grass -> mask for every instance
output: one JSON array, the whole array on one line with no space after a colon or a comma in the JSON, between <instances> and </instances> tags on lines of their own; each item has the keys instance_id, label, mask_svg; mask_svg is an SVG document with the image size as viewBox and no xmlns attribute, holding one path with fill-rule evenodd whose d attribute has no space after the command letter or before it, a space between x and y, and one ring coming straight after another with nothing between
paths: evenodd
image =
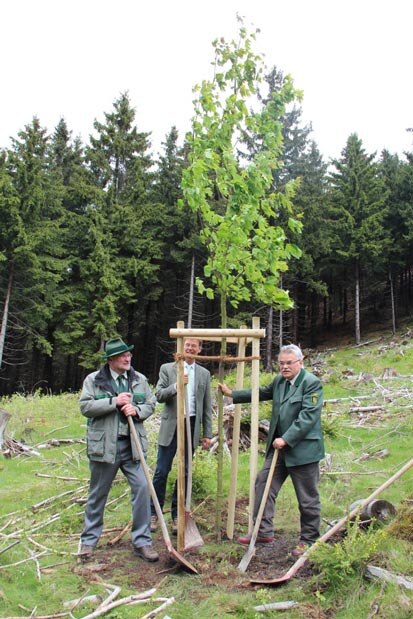
<instances>
[{"instance_id":1,"label":"grass","mask_svg":"<svg viewBox=\"0 0 413 619\"><path fill-rule=\"evenodd\" d=\"M85 419L79 414L77 393L46 397L37 393L29 397L16 396L1 400L0 406L12 414L7 427L8 436L36 447L40 455L0 459L0 617L23 616L61 612L65 601L93 593L103 593L98 582L86 582L81 572L74 568L89 473L84 443ZM327 401L323 416L328 458L324 463L320 486L324 532L327 522L341 518L353 502L370 494L411 458L413 429L410 373L413 350L413 341L407 337L385 338L361 348L347 347L317 354ZM259 615L252 609L255 605L289 599L300 603L288 612L288 618L317 617L352 619L369 616L377 604L381 617L402 619L413 615L413 593L390 584L365 580L359 567L338 586L330 580L340 568L341 554L328 573L320 572L304 581L293 579L280 588L244 589L235 590L227 585L238 578L233 555L242 552L235 544L209 543L198 551L201 562L214 565L214 578L207 580L201 576L189 576L182 572L165 574L156 595L176 597L176 603L164 612L174 618L229 618L254 619ZM412 468L380 496L392 502L405 520L402 529L410 533L404 537L396 526L389 527L379 549L371 557L372 563L413 578L411 523L411 509L401 502L413 497ZM194 471L194 504L211 505L215 491L215 456L199 452L196 457ZM130 516L128 486L121 476L113 487L105 516L105 528L128 523ZM298 529L298 513L292 483L286 482L277 501L277 527L294 535ZM111 575L122 588L122 596L135 593L139 582L130 568L133 559L117 551L117 563ZM249 453L240 453L238 494L247 498L249 489ZM154 605L121 607L109 615L118 618L143 617ZM43 574L40 582L33 561L5 567L27 558L29 551L42 552L37 544L47 546L51 553L38 558ZM150 433L149 465L155 464L157 421L146 423ZM78 439L76 443L44 448L39 446L54 438ZM368 413L354 412L353 407L381 405L381 411ZM2 552L14 539L13 532L22 529L20 544ZM74 610L73 617L79 618L94 610L90 605ZM204 519L202 505L196 520L208 530L214 523ZM392 368L399 376L389 380L380 380L386 368ZM229 492L229 461L225 460L224 491ZM57 513L60 517L43 529L33 530L37 523L52 519ZM65 492L72 493L36 508L37 504ZM268 406L259 408L261 417L269 416ZM267 383L272 377L262 374L261 383ZM387 457L379 457L382 450L388 451ZM226 381L232 385L234 378L231 374ZM357 552L355 543L347 552ZM329 574L330 584L324 585Z\"/></svg>"}]
</instances>

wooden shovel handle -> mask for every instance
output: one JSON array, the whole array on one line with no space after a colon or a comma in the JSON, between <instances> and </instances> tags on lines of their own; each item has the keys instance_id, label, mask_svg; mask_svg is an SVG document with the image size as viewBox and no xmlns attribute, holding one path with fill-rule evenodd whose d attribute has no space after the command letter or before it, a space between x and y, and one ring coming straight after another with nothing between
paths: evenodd
<instances>
[{"instance_id":1,"label":"wooden shovel handle","mask_svg":"<svg viewBox=\"0 0 413 619\"><path fill-rule=\"evenodd\" d=\"M140 440L137 434L136 429L131 416L127 417L132 439L137 449L141 465L143 469L144 473L155 510L160 524L163 537L169 551L172 547L172 543L159 502L151 477L150 471L146 462Z\"/></svg>"},{"instance_id":2,"label":"wooden shovel handle","mask_svg":"<svg viewBox=\"0 0 413 619\"><path fill-rule=\"evenodd\" d=\"M275 448L271 463L266 482L259 509L256 518L254 528L252 533L249 547L253 548L258 535L258 533L262 518L269 493L274 473L278 457L278 450Z\"/></svg>"}]
</instances>

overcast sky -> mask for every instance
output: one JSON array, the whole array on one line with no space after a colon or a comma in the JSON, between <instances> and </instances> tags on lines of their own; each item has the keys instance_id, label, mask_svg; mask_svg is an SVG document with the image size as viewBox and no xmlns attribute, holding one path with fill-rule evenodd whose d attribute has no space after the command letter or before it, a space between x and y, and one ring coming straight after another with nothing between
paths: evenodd
<instances>
[{"instance_id":1,"label":"overcast sky","mask_svg":"<svg viewBox=\"0 0 413 619\"><path fill-rule=\"evenodd\" d=\"M121 92L128 91L136 116L138 131L152 131L152 142L156 152L173 124L178 127L182 140L192 115L192 86L212 77L213 39L222 36L228 40L234 38L238 29L236 12L244 16L246 25L251 24L261 29L255 50L264 53L268 69L274 66L292 75L295 85L304 91L302 106L305 122L312 122L314 139L326 159L339 156L350 133L357 132L368 152L380 152L383 148L400 153L413 150L413 135L405 131L413 125L412 43L413 0L209 0L202 2L190 0L4 0L0 13L0 38L2 94L0 98L0 147L8 147L12 138L36 116L51 133L61 117L65 118L71 131L85 142L93 131L94 118L102 122Z\"/></svg>"}]
</instances>

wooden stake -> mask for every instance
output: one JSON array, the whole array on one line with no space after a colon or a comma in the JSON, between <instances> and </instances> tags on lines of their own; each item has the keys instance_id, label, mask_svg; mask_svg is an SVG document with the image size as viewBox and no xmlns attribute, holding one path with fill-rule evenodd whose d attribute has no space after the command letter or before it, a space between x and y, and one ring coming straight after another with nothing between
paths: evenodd
<instances>
[{"instance_id":1,"label":"wooden stake","mask_svg":"<svg viewBox=\"0 0 413 619\"><path fill-rule=\"evenodd\" d=\"M232 540L234 535L234 528L235 512L237 485L239 446L240 435L241 405L239 404L234 405L233 424L231 459L231 471L230 492L228 502L227 527L227 537ZM241 389L243 385L245 363L240 361L237 365L236 384L236 389ZM240 338L238 344L237 357L245 357L246 338Z\"/></svg>"},{"instance_id":2,"label":"wooden stake","mask_svg":"<svg viewBox=\"0 0 413 619\"><path fill-rule=\"evenodd\" d=\"M259 336L253 338L252 347L252 356L257 358L252 361L251 368L251 426L250 430L251 434L250 461L250 480L249 503L249 526L248 528L250 535L253 529L253 513L255 497L255 482L257 474L258 456L258 436L259 414L259 363L260 343ZM253 332L260 333L259 329L260 321L259 317L253 317Z\"/></svg>"},{"instance_id":3,"label":"wooden stake","mask_svg":"<svg viewBox=\"0 0 413 619\"><path fill-rule=\"evenodd\" d=\"M184 400L185 396L184 375L184 363L183 359L184 345L184 339L181 335L177 340L177 353L179 357L177 364L177 470L177 496L178 518L178 531L177 546L178 552L183 552L185 548L185 445ZM185 331L183 321L179 321L177 325L179 332Z\"/></svg>"}]
</instances>

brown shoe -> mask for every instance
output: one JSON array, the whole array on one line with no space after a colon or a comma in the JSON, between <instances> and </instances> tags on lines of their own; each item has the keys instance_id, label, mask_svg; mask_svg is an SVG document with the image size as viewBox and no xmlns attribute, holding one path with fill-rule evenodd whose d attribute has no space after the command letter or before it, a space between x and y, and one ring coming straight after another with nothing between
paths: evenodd
<instances>
[{"instance_id":1,"label":"brown shoe","mask_svg":"<svg viewBox=\"0 0 413 619\"><path fill-rule=\"evenodd\" d=\"M172 530L172 533L173 535L177 535L178 531L178 522L176 518L174 518L173 517L171 526Z\"/></svg>"},{"instance_id":2,"label":"brown shoe","mask_svg":"<svg viewBox=\"0 0 413 619\"><path fill-rule=\"evenodd\" d=\"M299 557L303 555L309 547L309 545L304 543L305 542L301 542L297 544L297 545L291 552L292 555L296 557Z\"/></svg>"},{"instance_id":3,"label":"brown shoe","mask_svg":"<svg viewBox=\"0 0 413 619\"><path fill-rule=\"evenodd\" d=\"M158 524L158 518L156 515L152 515L150 521L150 530L151 532L155 532L157 530Z\"/></svg>"},{"instance_id":4,"label":"brown shoe","mask_svg":"<svg viewBox=\"0 0 413 619\"><path fill-rule=\"evenodd\" d=\"M256 543L268 544L274 542L274 537L268 537L258 536L256 540ZM238 538L238 543L239 543L243 545L249 545L251 540L251 535L246 535L248 536L243 536Z\"/></svg>"},{"instance_id":5,"label":"brown shoe","mask_svg":"<svg viewBox=\"0 0 413 619\"><path fill-rule=\"evenodd\" d=\"M135 554L146 561L151 562L155 562L159 560L159 555L153 548L151 544L150 545L146 545L141 547L138 547L134 546L134 550Z\"/></svg>"},{"instance_id":6,"label":"brown shoe","mask_svg":"<svg viewBox=\"0 0 413 619\"><path fill-rule=\"evenodd\" d=\"M84 563L90 560L91 560L95 548L94 546L82 544L80 550L78 554L78 556L81 562Z\"/></svg>"}]
</instances>

